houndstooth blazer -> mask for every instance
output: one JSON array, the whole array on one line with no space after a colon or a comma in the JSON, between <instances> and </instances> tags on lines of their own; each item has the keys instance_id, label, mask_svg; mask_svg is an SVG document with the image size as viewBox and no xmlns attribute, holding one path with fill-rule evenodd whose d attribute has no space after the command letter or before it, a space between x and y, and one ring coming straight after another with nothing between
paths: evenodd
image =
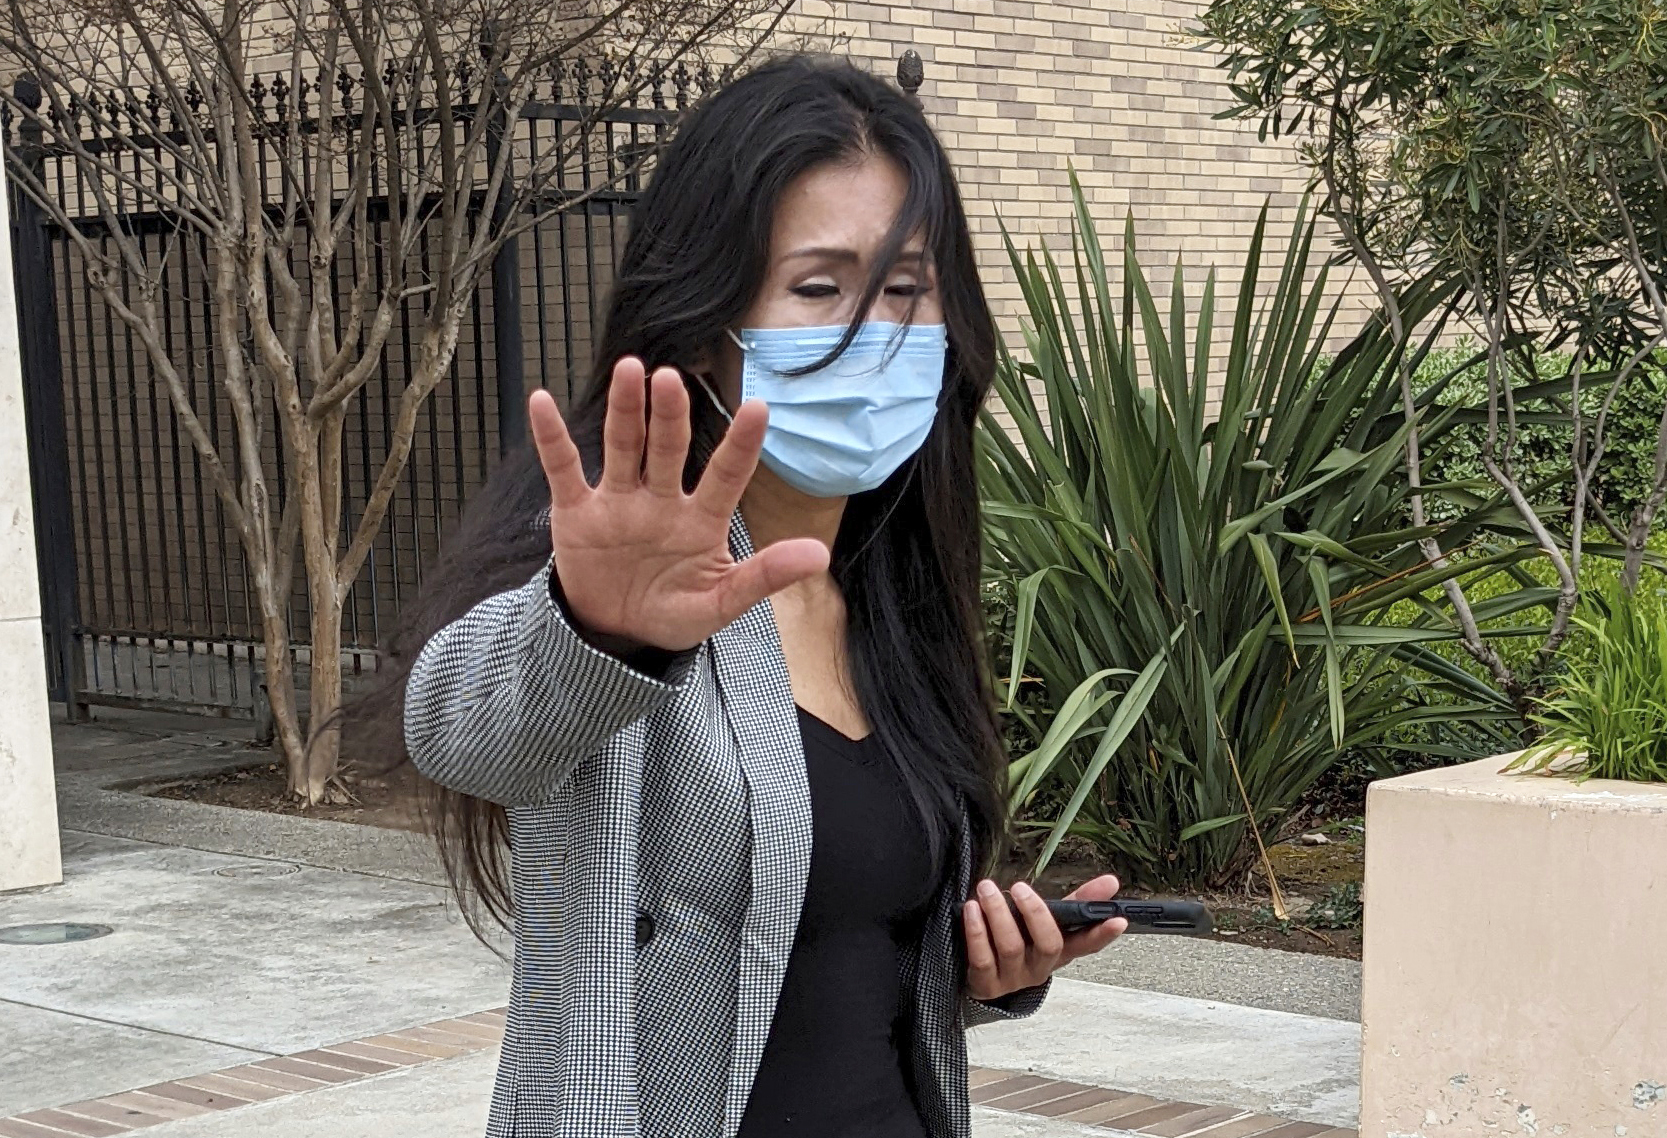
<instances>
[{"instance_id":1,"label":"houndstooth blazer","mask_svg":"<svg viewBox=\"0 0 1667 1138\"><path fill-rule=\"evenodd\" d=\"M793 698L771 607L764 601L656 679L581 641L551 597L548 565L524 586L487 599L429 640L412 669L405 695L404 733L415 766L435 781L508 807L515 911L513 979L507 1026L489 1117L488 1138L734 1138L764 1047L795 934L811 855L811 806ZM1031 1014L1048 985L1017 992L995 1005L966 998L959 907L970 889L970 850L964 826L957 865L935 899L922 941L904 956L902 981L915 1026L907 1060L924 1122L932 1138L969 1138L970 1118L963 1026ZM730 543L738 560L752 554L750 540L737 514Z\"/></svg>"}]
</instances>

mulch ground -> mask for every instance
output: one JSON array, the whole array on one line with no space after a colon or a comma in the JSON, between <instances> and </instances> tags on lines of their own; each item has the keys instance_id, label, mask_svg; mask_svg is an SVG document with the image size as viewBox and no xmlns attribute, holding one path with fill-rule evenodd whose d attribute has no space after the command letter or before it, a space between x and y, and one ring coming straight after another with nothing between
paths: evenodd
<instances>
[{"instance_id":1,"label":"mulch ground","mask_svg":"<svg viewBox=\"0 0 1667 1138\"><path fill-rule=\"evenodd\" d=\"M1276 920L1259 874L1242 891L1207 893L1180 893L1149 890L1126 884L1120 895L1132 898L1162 896L1201 901L1209 908L1215 928L1210 939L1274 949L1360 960L1362 939L1360 926L1342 929L1305 927L1300 913L1309 903L1319 900L1335 887L1362 880L1364 869L1364 836L1357 819L1334 823L1323 831L1328 844L1311 846L1294 842L1269 847L1269 858L1288 906L1290 920ZM1031 882L1045 896L1063 896L1088 879L1114 870L1086 844L1066 839L1045 871ZM1018 877L1022 863L1011 860L1003 867L1002 880Z\"/></svg>"},{"instance_id":2,"label":"mulch ground","mask_svg":"<svg viewBox=\"0 0 1667 1138\"><path fill-rule=\"evenodd\" d=\"M1320 899L1335 887L1362 880L1364 865L1364 839L1357 819L1343 819L1324 828L1327 844L1282 843L1269 849L1270 859L1293 916L1283 923L1273 916L1260 875L1239 892L1186 895L1209 906L1216 927L1212 939L1261 947L1355 959L1361 956L1361 928L1317 928L1305 926L1301 913L1307 904ZM282 764L263 763L249 767L147 787L142 792L159 797L411 831L424 829L417 803L417 775L408 765L382 777L362 777L347 783L351 801L307 807L289 798ZM1047 869L1032 882L1044 896L1061 896L1109 868L1088 844L1067 839ZM1024 862L1012 858L998 875L1005 883L1020 876ZM1136 898L1158 895L1129 885L1123 895Z\"/></svg>"},{"instance_id":3,"label":"mulch ground","mask_svg":"<svg viewBox=\"0 0 1667 1138\"><path fill-rule=\"evenodd\" d=\"M384 777L359 779L348 783L345 789L350 801L308 807L287 796L287 777L282 763L264 763L254 766L144 788L143 793L153 796L237 808L412 831L424 829L418 808L416 772L407 765Z\"/></svg>"}]
</instances>

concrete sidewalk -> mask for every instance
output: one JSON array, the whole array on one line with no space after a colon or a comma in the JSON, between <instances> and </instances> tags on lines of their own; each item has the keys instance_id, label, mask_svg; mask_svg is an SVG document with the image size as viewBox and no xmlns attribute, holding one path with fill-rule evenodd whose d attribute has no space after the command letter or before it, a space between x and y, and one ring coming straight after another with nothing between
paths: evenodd
<instances>
[{"instance_id":1,"label":"concrete sidewalk","mask_svg":"<svg viewBox=\"0 0 1667 1138\"><path fill-rule=\"evenodd\" d=\"M248 752L211 732L153 733L74 727L63 782L66 882L57 888L0 897L0 926L67 920L108 925L112 935L79 943L0 947L0 1138L55 1138L137 1132L162 1138L470 1138L481 1133L489 1094L509 970L501 958L477 943L455 914L430 853L409 835L141 797L109 789L111 782L153 771L159 746L174 769L209 769L250 761ZM1352 1011L1348 964L1176 939L1130 937L1097 960L1072 967L1037 1018L970 1032L977 1138L1052 1138L1119 1133L1119 1118L1172 1136L1232 1116L1216 1138L1312 1138L1354 1125L1359 1028L1347 1021L1246 1006L1218 998L1242 990L1248 1001ZM1107 982L1181 989L1179 996ZM1056 1118L1079 1101L1094 1108Z\"/></svg>"},{"instance_id":2,"label":"concrete sidewalk","mask_svg":"<svg viewBox=\"0 0 1667 1138\"><path fill-rule=\"evenodd\" d=\"M262 857L443 886L446 880L429 843L417 835L305 818L245 812L109 789L122 783L216 770L261 761L267 754L248 750L249 725L191 717L100 710L101 721L83 726L55 725L61 807L66 828L210 851ZM1114 951L1075 962L1061 973L1068 977L1207 1000L1358 1022L1361 966L1356 961L1268 950L1224 942L1168 937L1136 937L1123 940Z\"/></svg>"},{"instance_id":3,"label":"concrete sidewalk","mask_svg":"<svg viewBox=\"0 0 1667 1138\"><path fill-rule=\"evenodd\" d=\"M66 881L58 888L0 899L0 926L66 921L111 925L115 932L99 939L67 944L0 948L0 1117L476 1011L504 1003L507 966L479 944L448 909L445 892L436 886L70 832L65 835Z\"/></svg>"},{"instance_id":4,"label":"concrete sidewalk","mask_svg":"<svg viewBox=\"0 0 1667 1138\"><path fill-rule=\"evenodd\" d=\"M1089 1085L1128 1090L1165 1100L1236 1106L1287 1118L1347 1128L1357 1124L1360 1030L1354 1023L1205 1001L1058 977L1043 1008L1028 1020L979 1027L968 1032L969 1062L976 1066L1038 1074Z\"/></svg>"}]
</instances>

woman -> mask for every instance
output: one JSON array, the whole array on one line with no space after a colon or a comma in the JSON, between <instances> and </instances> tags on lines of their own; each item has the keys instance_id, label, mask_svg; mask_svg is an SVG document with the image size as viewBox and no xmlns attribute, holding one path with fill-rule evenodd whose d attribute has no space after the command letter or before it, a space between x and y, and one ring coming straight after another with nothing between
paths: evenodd
<instances>
[{"instance_id":1,"label":"woman","mask_svg":"<svg viewBox=\"0 0 1667 1138\"><path fill-rule=\"evenodd\" d=\"M488 1133L495 1136L828 1135L963 1138L970 1132L963 1025L1034 1011L1059 963L1105 947L1121 920L1063 938L1040 897L1020 883L1006 896L984 879L1005 833L1003 762L981 655L973 425L993 372L994 336L947 157L919 111L887 85L850 66L792 57L755 70L712 97L681 125L634 217L600 343L597 383L572 407L570 428L543 391L528 406L536 450L506 463L453 541L406 639L402 738L417 768L451 792L437 820L455 875L514 922L514 989ZM1117 881L1102 876L1073 896L1109 899ZM510 849L508 893L496 851Z\"/></svg>"}]
</instances>

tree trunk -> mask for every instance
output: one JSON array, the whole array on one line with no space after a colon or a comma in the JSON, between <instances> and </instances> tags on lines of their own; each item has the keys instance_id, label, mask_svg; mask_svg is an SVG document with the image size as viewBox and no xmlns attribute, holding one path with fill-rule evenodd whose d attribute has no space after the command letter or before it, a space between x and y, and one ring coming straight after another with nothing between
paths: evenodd
<instances>
[{"instance_id":1,"label":"tree trunk","mask_svg":"<svg viewBox=\"0 0 1667 1138\"><path fill-rule=\"evenodd\" d=\"M292 775L305 751L305 739L301 726L291 659L287 617L281 601L275 601L263 592L260 597L264 651L264 680L274 728L274 744Z\"/></svg>"},{"instance_id":2,"label":"tree trunk","mask_svg":"<svg viewBox=\"0 0 1667 1138\"><path fill-rule=\"evenodd\" d=\"M336 718L341 702L341 606L333 600L333 565L328 587L313 586L314 601L311 624L311 664L308 745L304 762L292 769L291 788L311 806L324 801L337 772L339 752L339 725Z\"/></svg>"},{"instance_id":3,"label":"tree trunk","mask_svg":"<svg viewBox=\"0 0 1667 1138\"><path fill-rule=\"evenodd\" d=\"M307 753L291 773L291 790L310 806L325 800L337 773L340 730L335 718L341 703L341 675L340 658L343 590L338 588L338 539L342 507L341 454L343 411L331 411L317 425L309 425L297 406L291 432L296 458L291 468L291 491L300 501L302 550L311 609L310 628L311 661Z\"/></svg>"},{"instance_id":4,"label":"tree trunk","mask_svg":"<svg viewBox=\"0 0 1667 1138\"><path fill-rule=\"evenodd\" d=\"M1658 484L1646 501L1637 507L1630 524L1626 542L1623 569L1619 583L1623 591L1629 595L1635 592L1639 583L1645 556L1648 550L1648 540L1653 527L1654 519L1667 495L1667 485Z\"/></svg>"}]
</instances>

